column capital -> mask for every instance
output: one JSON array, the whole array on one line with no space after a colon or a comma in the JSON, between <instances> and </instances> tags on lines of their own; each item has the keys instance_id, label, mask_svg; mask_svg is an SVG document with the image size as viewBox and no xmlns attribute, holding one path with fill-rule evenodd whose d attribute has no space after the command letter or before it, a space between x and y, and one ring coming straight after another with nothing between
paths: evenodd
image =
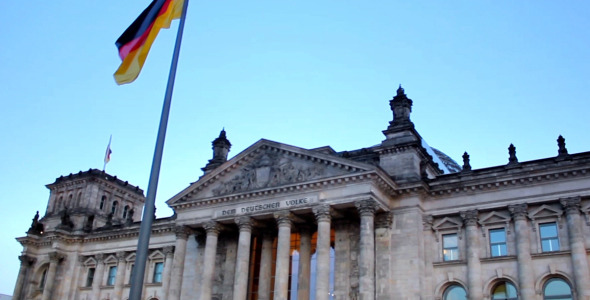
<instances>
[{"instance_id":1,"label":"column capital","mask_svg":"<svg viewBox=\"0 0 590 300\"><path fill-rule=\"evenodd\" d=\"M79 255L78 258L78 262L82 263L83 264L88 258L88 257L81 255Z\"/></svg>"},{"instance_id":2,"label":"column capital","mask_svg":"<svg viewBox=\"0 0 590 300\"><path fill-rule=\"evenodd\" d=\"M163 253L164 253L166 257L171 256L174 252L175 247L173 246L166 246L164 247L163 248Z\"/></svg>"},{"instance_id":3,"label":"column capital","mask_svg":"<svg viewBox=\"0 0 590 300\"><path fill-rule=\"evenodd\" d=\"M464 211L460 212L460 215L463 220L465 225L468 226L477 226L478 215L478 211L476 210L467 210L469 211Z\"/></svg>"},{"instance_id":4,"label":"column capital","mask_svg":"<svg viewBox=\"0 0 590 300\"><path fill-rule=\"evenodd\" d=\"M62 260L66 258L65 257L64 255L60 253L55 251L56 252L50 252L49 255L48 253L50 262L55 262L57 263Z\"/></svg>"},{"instance_id":5,"label":"column capital","mask_svg":"<svg viewBox=\"0 0 590 300\"><path fill-rule=\"evenodd\" d=\"M513 205L508 205L508 209L512 216L514 220L526 220L526 219L528 212L527 207L528 209L527 204L517 204Z\"/></svg>"},{"instance_id":6,"label":"column capital","mask_svg":"<svg viewBox=\"0 0 590 300\"><path fill-rule=\"evenodd\" d=\"M97 262L97 263L101 263L104 261L105 255L103 253L99 253L94 256L94 257Z\"/></svg>"},{"instance_id":7,"label":"column capital","mask_svg":"<svg viewBox=\"0 0 590 300\"><path fill-rule=\"evenodd\" d=\"M422 218L423 231L429 231L433 230L433 225L434 217L431 215L423 215Z\"/></svg>"},{"instance_id":8,"label":"column capital","mask_svg":"<svg viewBox=\"0 0 590 300\"><path fill-rule=\"evenodd\" d=\"M116 253L116 257L119 262L124 261L125 261L126 256L126 252L124 251L120 251Z\"/></svg>"},{"instance_id":9,"label":"column capital","mask_svg":"<svg viewBox=\"0 0 590 300\"><path fill-rule=\"evenodd\" d=\"M23 254L18 257L21 262L22 265L30 266L34 264L36 262L36 258L29 256L25 254Z\"/></svg>"},{"instance_id":10,"label":"column capital","mask_svg":"<svg viewBox=\"0 0 590 300\"><path fill-rule=\"evenodd\" d=\"M566 214L580 214L581 203L581 199L579 196L577 197L564 198L560 199L561 206L562 205L566 212Z\"/></svg>"},{"instance_id":11,"label":"column capital","mask_svg":"<svg viewBox=\"0 0 590 300\"><path fill-rule=\"evenodd\" d=\"M378 207L375 201L371 199L367 199L365 200L355 201L355 205L358 211L361 216L374 216L375 213Z\"/></svg>"},{"instance_id":12,"label":"column capital","mask_svg":"<svg viewBox=\"0 0 590 300\"><path fill-rule=\"evenodd\" d=\"M384 212L376 215L375 222L375 228L391 229L393 220L393 216L392 212Z\"/></svg>"},{"instance_id":13,"label":"column capital","mask_svg":"<svg viewBox=\"0 0 590 300\"><path fill-rule=\"evenodd\" d=\"M191 233L191 229L186 226L175 226L174 231L177 239L187 239L189 234Z\"/></svg>"},{"instance_id":14,"label":"column capital","mask_svg":"<svg viewBox=\"0 0 590 300\"><path fill-rule=\"evenodd\" d=\"M209 221L203 225L203 227L207 233L207 235L213 235L217 236L220 232L221 231L221 227L219 223L215 221Z\"/></svg>"},{"instance_id":15,"label":"column capital","mask_svg":"<svg viewBox=\"0 0 590 300\"><path fill-rule=\"evenodd\" d=\"M247 216L240 216L242 217L238 217L234 220L237 225L238 225L240 232L244 231L251 232L255 222L251 217Z\"/></svg>"},{"instance_id":16,"label":"column capital","mask_svg":"<svg viewBox=\"0 0 590 300\"><path fill-rule=\"evenodd\" d=\"M291 227L293 221L293 217L290 211L280 211L275 213L274 214L274 218L276 219L278 227L287 226L287 227Z\"/></svg>"},{"instance_id":17,"label":"column capital","mask_svg":"<svg viewBox=\"0 0 590 300\"><path fill-rule=\"evenodd\" d=\"M319 204L321 205L314 206L312 210L315 216L318 223L321 222L329 222L331 219L331 209L329 205L327 204Z\"/></svg>"}]
</instances>

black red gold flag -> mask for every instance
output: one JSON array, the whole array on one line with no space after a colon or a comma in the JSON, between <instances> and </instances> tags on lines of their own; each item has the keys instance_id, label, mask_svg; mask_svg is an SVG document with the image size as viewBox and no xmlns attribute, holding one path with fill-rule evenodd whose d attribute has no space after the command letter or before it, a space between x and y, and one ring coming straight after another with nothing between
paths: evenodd
<instances>
[{"instance_id":1,"label":"black red gold flag","mask_svg":"<svg viewBox=\"0 0 590 300\"><path fill-rule=\"evenodd\" d=\"M140 73L152 44L161 28L169 28L172 20L180 18L182 12L183 0L153 0L150 4L126 30L118 39L116 43L122 63L114 74L115 80L118 84L124 84L133 82Z\"/></svg>"}]
</instances>

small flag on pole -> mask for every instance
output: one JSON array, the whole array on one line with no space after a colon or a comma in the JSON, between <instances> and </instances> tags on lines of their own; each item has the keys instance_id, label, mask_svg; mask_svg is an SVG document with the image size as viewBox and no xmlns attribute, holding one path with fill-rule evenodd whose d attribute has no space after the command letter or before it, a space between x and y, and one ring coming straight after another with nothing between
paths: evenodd
<instances>
[{"instance_id":1,"label":"small flag on pole","mask_svg":"<svg viewBox=\"0 0 590 300\"><path fill-rule=\"evenodd\" d=\"M161 28L169 28L172 21L181 17L184 0L154 0L126 30L118 39L116 43L122 63L114 74L115 80L119 85L133 82L138 76L143 66L152 44Z\"/></svg>"},{"instance_id":2,"label":"small flag on pole","mask_svg":"<svg viewBox=\"0 0 590 300\"><path fill-rule=\"evenodd\" d=\"M112 151L110 145L111 147L112 134L109 139L109 142L106 149L104 160L103 171L105 170L106 166L106 165L110 160L111 155Z\"/></svg>"}]
</instances>

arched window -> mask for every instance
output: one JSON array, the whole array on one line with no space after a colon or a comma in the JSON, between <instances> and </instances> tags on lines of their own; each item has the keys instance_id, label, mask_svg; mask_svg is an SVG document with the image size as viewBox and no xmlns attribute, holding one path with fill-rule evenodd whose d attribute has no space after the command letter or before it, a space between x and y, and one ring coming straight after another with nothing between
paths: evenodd
<instances>
[{"instance_id":1,"label":"arched window","mask_svg":"<svg viewBox=\"0 0 590 300\"><path fill-rule=\"evenodd\" d=\"M68 201L66 207L67 207L71 208L73 203L73 196L71 193L68 198Z\"/></svg>"},{"instance_id":2,"label":"arched window","mask_svg":"<svg viewBox=\"0 0 590 300\"><path fill-rule=\"evenodd\" d=\"M128 212L130 207L127 204L124 208L122 217L124 218L122 219L126 219L127 217Z\"/></svg>"},{"instance_id":3,"label":"arched window","mask_svg":"<svg viewBox=\"0 0 590 300\"><path fill-rule=\"evenodd\" d=\"M445 289L444 293L443 294L443 300L466 300L467 298L466 292L464 288L460 285L454 284Z\"/></svg>"},{"instance_id":4,"label":"arched window","mask_svg":"<svg viewBox=\"0 0 590 300\"><path fill-rule=\"evenodd\" d=\"M40 289L44 289L45 283L46 283L47 267L43 272L40 279L39 287Z\"/></svg>"},{"instance_id":5,"label":"arched window","mask_svg":"<svg viewBox=\"0 0 590 300\"><path fill-rule=\"evenodd\" d=\"M60 196L57 201L55 208L57 208L54 210L60 210L62 208L63 202L63 197Z\"/></svg>"},{"instance_id":6,"label":"arched window","mask_svg":"<svg viewBox=\"0 0 590 300\"><path fill-rule=\"evenodd\" d=\"M114 215L116 211L118 203L119 202L115 201L112 204L111 213Z\"/></svg>"},{"instance_id":7,"label":"arched window","mask_svg":"<svg viewBox=\"0 0 590 300\"><path fill-rule=\"evenodd\" d=\"M107 197L103 195L101 199L101 201L99 207L100 210L103 210L106 203L106 201Z\"/></svg>"},{"instance_id":8,"label":"arched window","mask_svg":"<svg viewBox=\"0 0 590 300\"><path fill-rule=\"evenodd\" d=\"M82 207L82 192L79 192L77 198L77 207Z\"/></svg>"},{"instance_id":9,"label":"arched window","mask_svg":"<svg viewBox=\"0 0 590 300\"><path fill-rule=\"evenodd\" d=\"M544 300L556 299L561 300L572 300L573 297L570 285L562 279L558 278L551 278L546 282L543 290Z\"/></svg>"},{"instance_id":10,"label":"arched window","mask_svg":"<svg viewBox=\"0 0 590 300\"><path fill-rule=\"evenodd\" d=\"M501 282L494 287L492 294L492 300L518 300L518 296L517 291L515 286L509 282Z\"/></svg>"}]
</instances>

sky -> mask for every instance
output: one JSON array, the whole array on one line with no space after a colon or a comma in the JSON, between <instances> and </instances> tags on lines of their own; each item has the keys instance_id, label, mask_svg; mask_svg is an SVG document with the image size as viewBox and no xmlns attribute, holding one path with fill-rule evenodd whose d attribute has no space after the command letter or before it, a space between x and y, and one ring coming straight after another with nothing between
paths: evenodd
<instances>
[{"instance_id":1,"label":"sky","mask_svg":"<svg viewBox=\"0 0 590 300\"><path fill-rule=\"evenodd\" d=\"M202 168L212 156L211 143L224 127L232 144L230 156L234 156L262 138L309 149L329 145L338 152L380 144L392 115L389 103L400 83L414 103L411 117L417 129L430 146L440 149L460 163L462 153L468 151L473 169L507 164L509 144L514 143L520 162L556 156L558 135L564 135L569 153L590 151L589 93L590 81L590 1L497 1L299 0L295 1L229 0L221 1L190 1L169 121L156 204L159 218L173 214L164 202L199 178ZM102 169L105 149L112 134L112 155L106 171L146 190L178 21L158 35L139 78L129 85L117 86L112 76L120 62L114 42L148 4L149 0L104 1L21 1L0 1L0 44L1 158L0 187L2 194L0 217L0 294L12 294L19 267L20 244L14 238L24 236L37 209L43 217L50 192L45 186L60 176L93 168Z\"/></svg>"}]
</instances>

